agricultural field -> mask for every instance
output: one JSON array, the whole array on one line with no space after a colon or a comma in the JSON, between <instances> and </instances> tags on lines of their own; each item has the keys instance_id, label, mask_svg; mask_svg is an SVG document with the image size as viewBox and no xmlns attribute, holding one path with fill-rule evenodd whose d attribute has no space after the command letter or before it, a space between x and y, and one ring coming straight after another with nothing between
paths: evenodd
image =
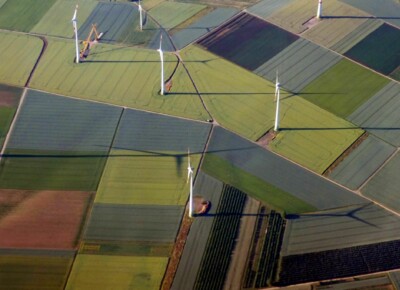
<instances>
[{"instance_id":1,"label":"agricultural field","mask_svg":"<svg viewBox=\"0 0 400 290\"><path fill-rule=\"evenodd\" d=\"M320 76L303 89L300 93L302 97L326 110L331 112L342 118L347 117L372 96L389 83L389 80L354 63L346 59L343 59Z\"/></svg>"},{"instance_id":2,"label":"agricultural field","mask_svg":"<svg viewBox=\"0 0 400 290\"><path fill-rule=\"evenodd\" d=\"M162 257L141 257L123 256L91 255L79 254L76 258L69 277L66 289L73 289L73 290L94 288L99 289L128 289L134 287L139 290L158 289L161 283L165 269L169 259Z\"/></svg>"},{"instance_id":3,"label":"agricultural field","mask_svg":"<svg viewBox=\"0 0 400 290\"><path fill-rule=\"evenodd\" d=\"M39 1L33 0L9 0L3 4L0 8L0 28L10 30L14 30L28 32L35 26L46 13L54 4L58 0L43 0Z\"/></svg>"},{"instance_id":4,"label":"agricultural field","mask_svg":"<svg viewBox=\"0 0 400 290\"><path fill-rule=\"evenodd\" d=\"M397 29L387 24L384 24L374 31L348 51L344 55L373 69L384 74L389 75L399 67L400 59L400 29Z\"/></svg>"},{"instance_id":5,"label":"agricultural field","mask_svg":"<svg viewBox=\"0 0 400 290\"><path fill-rule=\"evenodd\" d=\"M400 2L397 0L386 0L378 2L374 0L339 0L357 8L363 10L372 15L387 22L400 28L400 21L399 17L400 7Z\"/></svg>"},{"instance_id":6,"label":"agricultural field","mask_svg":"<svg viewBox=\"0 0 400 290\"><path fill-rule=\"evenodd\" d=\"M233 7L237 8L242 9L258 2L258 0L218 0L218 2L217 2L213 0L179 0L179 2L205 4L212 6L223 7Z\"/></svg>"},{"instance_id":7,"label":"agricultural field","mask_svg":"<svg viewBox=\"0 0 400 290\"><path fill-rule=\"evenodd\" d=\"M287 215L288 219L281 253L282 256L288 256L319 252L331 250L348 248L358 246L390 241L400 239L400 218L397 216L374 204L368 204L364 205L357 205L325 211L296 215ZM340 243L338 243L338 237L340 237Z\"/></svg>"},{"instance_id":8,"label":"agricultural field","mask_svg":"<svg viewBox=\"0 0 400 290\"><path fill-rule=\"evenodd\" d=\"M398 170L400 167L400 153L397 151L396 155L370 180L362 189L362 194L372 199L397 212L400 212L400 204L398 196L399 194L400 181L398 177Z\"/></svg>"},{"instance_id":9,"label":"agricultural field","mask_svg":"<svg viewBox=\"0 0 400 290\"><path fill-rule=\"evenodd\" d=\"M292 92L299 92L307 85L316 78L341 60L342 58L334 53L315 44L307 40L300 38L265 63L254 70L255 73L275 83L277 72L279 76L279 82L282 87Z\"/></svg>"},{"instance_id":10,"label":"agricultural field","mask_svg":"<svg viewBox=\"0 0 400 290\"><path fill-rule=\"evenodd\" d=\"M285 285L296 284L311 281L315 281L354 276L358 275L395 269L400 267L400 253L399 251L400 241L398 240L386 242L354 247L337 250L333 250L315 253L301 255L283 256L281 264L281 270L277 285L281 286Z\"/></svg>"},{"instance_id":11,"label":"agricultural field","mask_svg":"<svg viewBox=\"0 0 400 290\"><path fill-rule=\"evenodd\" d=\"M3 84L7 84L21 86L25 85L41 51L43 43L39 38L31 36L18 34L14 34L7 32L0 32L0 63L2 64L0 67L0 82Z\"/></svg>"},{"instance_id":12,"label":"agricultural field","mask_svg":"<svg viewBox=\"0 0 400 290\"><path fill-rule=\"evenodd\" d=\"M171 288L172 290L189 289L193 289L194 287L198 271L199 271L202 259L215 217L216 211L218 207L223 187L223 183L216 179L200 171L198 172L194 188L194 196L200 195L205 199L210 201L212 205L207 216L199 216L195 218L192 224L183 250L181 259Z\"/></svg>"},{"instance_id":13,"label":"agricultural field","mask_svg":"<svg viewBox=\"0 0 400 290\"><path fill-rule=\"evenodd\" d=\"M367 23L371 21L379 26L382 22L371 18L370 15L343 3L337 0L327 2L323 3L322 14L323 18L314 26L312 26L301 35L306 38L307 38L316 43L325 47L331 47L335 45L339 42L355 33L355 31L369 29L369 28L373 29L377 27L376 25L371 27ZM317 6L315 4L314 8L315 14ZM351 40L351 42L355 42L357 38Z\"/></svg>"},{"instance_id":14,"label":"agricultural field","mask_svg":"<svg viewBox=\"0 0 400 290\"><path fill-rule=\"evenodd\" d=\"M357 289L380 290L393 290L391 281L387 275L384 276L371 277L361 278L356 278L353 280L347 281L333 282L332 284L324 285L321 282L321 286L317 286L315 290L324 290L329 289L333 290L352 289Z\"/></svg>"},{"instance_id":15,"label":"agricultural field","mask_svg":"<svg viewBox=\"0 0 400 290\"><path fill-rule=\"evenodd\" d=\"M92 194L85 192L69 191L38 191L10 190L4 189L0 191L0 234L2 237L0 244L0 248L58 249L75 249L80 238L81 231L89 203L92 198Z\"/></svg>"},{"instance_id":16,"label":"agricultural field","mask_svg":"<svg viewBox=\"0 0 400 290\"><path fill-rule=\"evenodd\" d=\"M397 110L400 108L400 85L395 82L391 82L383 88L348 117L347 119L363 128L369 132L381 138L387 142L397 147L400 147L400 133L399 126L400 118Z\"/></svg>"},{"instance_id":17,"label":"agricultural field","mask_svg":"<svg viewBox=\"0 0 400 290\"><path fill-rule=\"evenodd\" d=\"M390 272L389 275L390 279L395 287L396 289L400 289L400 271L393 271L395 272Z\"/></svg>"},{"instance_id":18,"label":"agricultural field","mask_svg":"<svg viewBox=\"0 0 400 290\"><path fill-rule=\"evenodd\" d=\"M173 243L175 239L183 212L183 206L177 206L143 205L130 205L106 204L96 203L93 207L87 228L85 234L85 241L91 240L96 241L122 241L126 242L133 241L145 241L165 243Z\"/></svg>"},{"instance_id":19,"label":"agricultural field","mask_svg":"<svg viewBox=\"0 0 400 290\"><path fill-rule=\"evenodd\" d=\"M207 7L205 5L193 4L176 2L164 1L155 7L151 9L148 13L158 22L160 26L167 30L172 29L180 24L185 21L186 21Z\"/></svg>"},{"instance_id":20,"label":"agricultural field","mask_svg":"<svg viewBox=\"0 0 400 290\"><path fill-rule=\"evenodd\" d=\"M21 95L23 91L21 88L4 85L0 84L0 147L4 146L3 145L16 111L19 104Z\"/></svg>"},{"instance_id":21,"label":"agricultural field","mask_svg":"<svg viewBox=\"0 0 400 290\"><path fill-rule=\"evenodd\" d=\"M242 13L227 23L223 25L198 42L203 47L213 53L223 57L249 70L253 70L276 55L282 50L298 39L296 35L291 34L280 28L267 22L261 20L246 13Z\"/></svg>"},{"instance_id":22,"label":"agricultural field","mask_svg":"<svg viewBox=\"0 0 400 290\"><path fill-rule=\"evenodd\" d=\"M52 256L18 256L1 254L0 257L0 275L1 287L4 289L26 289L39 290L43 289L56 290L60 290L64 289L68 273L72 263L72 258Z\"/></svg>"},{"instance_id":23,"label":"agricultural field","mask_svg":"<svg viewBox=\"0 0 400 290\"><path fill-rule=\"evenodd\" d=\"M270 16L281 9L293 3L295 1L291 0L263 0L245 10L248 11L248 12L264 19L268 18Z\"/></svg>"},{"instance_id":24,"label":"agricultural field","mask_svg":"<svg viewBox=\"0 0 400 290\"><path fill-rule=\"evenodd\" d=\"M371 135L356 148L328 175L330 179L334 180L354 190L357 189L383 164L396 149L396 148L374 136Z\"/></svg>"},{"instance_id":25,"label":"agricultural field","mask_svg":"<svg viewBox=\"0 0 400 290\"><path fill-rule=\"evenodd\" d=\"M217 8L209 13L200 18L189 25L184 27L178 27L177 31L173 31L171 36L174 43L178 50L180 50L194 41L205 35L238 13L238 10L233 8L227 8L223 7L221 8Z\"/></svg>"},{"instance_id":26,"label":"agricultural field","mask_svg":"<svg viewBox=\"0 0 400 290\"><path fill-rule=\"evenodd\" d=\"M73 57L74 45L73 41L54 39L49 39L49 44L47 50L40 63L31 82L31 87L55 93L124 106L138 108L196 119L205 120L209 118L199 99L191 97L195 91L189 78L185 78L185 83L177 82L169 96L159 96L160 86L160 69L159 56L156 51L142 50L126 47L120 47L104 44L97 44L84 64L73 64ZM164 54L166 79L171 75L177 65L177 58L169 54ZM190 86L192 90L190 94L171 94L175 92L186 91Z\"/></svg>"},{"instance_id":27,"label":"agricultural field","mask_svg":"<svg viewBox=\"0 0 400 290\"><path fill-rule=\"evenodd\" d=\"M326 209L355 204L364 204L366 200L330 182L315 175L293 163L281 158L277 155L221 128L215 127L202 168L207 173L239 189L253 197L288 213L299 212L308 212L318 209ZM259 190L258 194L254 190ZM289 177L291 182L287 181Z\"/></svg>"},{"instance_id":28,"label":"agricultural field","mask_svg":"<svg viewBox=\"0 0 400 290\"><path fill-rule=\"evenodd\" d=\"M74 33L71 21L74 11L76 5L79 5L77 17L78 19L77 23L78 25L78 29L83 25L98 3L98 0L57 0L54 4L40 20L31 30L30 32L52 36L59 36L69 38L73 37Z\"/></svg>"}]
</instances>

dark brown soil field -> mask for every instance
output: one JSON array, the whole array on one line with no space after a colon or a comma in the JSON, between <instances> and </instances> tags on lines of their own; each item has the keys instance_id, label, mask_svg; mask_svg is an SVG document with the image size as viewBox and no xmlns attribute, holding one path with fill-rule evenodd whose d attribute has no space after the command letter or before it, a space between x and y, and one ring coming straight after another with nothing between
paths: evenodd
<instances>
[{"instance_id":1,"label":"dark brown soil field","mask_svg":"<svg viewBox=\"0 0 400 290\"><path fill-rule=\"evenodd\" d=\"M76 247L78 238L80 234L83 220L86 214L87 206L91 198L91 194L86 192L48 191L30 191L8 190L0 190L0 248L35 248L70 249Z\"/></svg>"}]
</instances>

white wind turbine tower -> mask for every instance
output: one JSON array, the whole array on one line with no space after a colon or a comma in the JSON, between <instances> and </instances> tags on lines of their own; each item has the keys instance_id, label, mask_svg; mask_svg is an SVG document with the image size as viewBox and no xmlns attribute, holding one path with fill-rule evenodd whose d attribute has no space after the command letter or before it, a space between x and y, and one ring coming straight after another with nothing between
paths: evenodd
<instances>
[{"instance_id":1,"label":"white wind turbine tower","mask_svg":"<svg viewBox=\"0 0 400 290\"><path fill-rule=\"evenodd\" d=\"M189 204L189 217L193 217L193 168L191 167L190 156L190 152L188 148L188 166L187 170L188 170L187 182L190 182L190 187Z\"/></svg>"},{"instance_id":2,"label":"white wind turbine tower","mask_svg":"<svg viewBox=\"0 0 400 290\"><path fill-rule=\"evenodd\" d=\"M162 33L160 36L160 46L158 50L156 51L158 51L160 55L161 65L161 95L164 95L164 63L162 47Z\"/></svg>"},{"instance_id":3,"label":"white wind turbine tower","mask_svg":"<svg viewBox=\"0 0 400 290\"><path fill-rule=\"evenodd\" d=\"M140 29L142 32L142 24L143 26L142 21L142 8L140 0L139 1L138 7L140 19Z\"/></svg>"},{"instance_id":4,"label":"white wind turbine tower","mask_svg":"<svg viewBox=\"0 0 400 290\"><path fill-rule=\"evenodd\" d=\"M75 39L76 57L76 63L79 63L79 50L78 37L77 20L77 15L78 5L76 5L75 11L72 19L73 27L74 27Z\"/></svg>"},{"instance_id":5,"label":"white wind turbine tower","mask_svg":"<svg viewBox=\"0 0 400 290\"><path fill-rule=\"evenodd\" d=\"M279 129L279 105L280 99L280 84L278 80L278 72L277 70L276 77L275 90L276 108L275 123L274 127L274 131L277 132Z\"/></svg>"},{"instance_id":6,"label":"white wind turbine tower","mask_svg":"<svg viewBox=\"0 0 400 290\"><path fill-rule=\"evenodd\" d=\"M319 0L318 2L317 15L317 19L320 19L322 15L322 0Z\"/></svg>"}]
</instances>

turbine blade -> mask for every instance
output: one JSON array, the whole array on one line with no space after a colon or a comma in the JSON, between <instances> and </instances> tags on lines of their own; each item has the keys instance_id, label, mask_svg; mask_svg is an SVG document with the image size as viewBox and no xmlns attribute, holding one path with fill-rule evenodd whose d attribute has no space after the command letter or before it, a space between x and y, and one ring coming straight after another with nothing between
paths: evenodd
<instances>
[{"instance_id":1,"label":"turbine blade","mask_svg":"<svg viewBox=\"0 0 400 290\"><path fill-rule=\"evenodd\" d=\"M77 20L77 15L78 5L76 5L76 6L73 17L71 21L73 21L73 22Z\"/></svg>"},{"instance_id":2,"label":"turbine blade","mask_svg":"<svg viewBox=\"0 0 400 290\"><path fill-rule=\"evenodd\" d=\"M162 32L160 35L160 46L159 50L162 51Z\"/></svg>"}]
</instances>

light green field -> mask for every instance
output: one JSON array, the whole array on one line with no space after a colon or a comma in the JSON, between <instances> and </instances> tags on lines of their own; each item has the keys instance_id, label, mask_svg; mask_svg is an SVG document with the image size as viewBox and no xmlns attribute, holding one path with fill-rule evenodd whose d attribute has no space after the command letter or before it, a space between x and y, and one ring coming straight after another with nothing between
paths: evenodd
<instances>
[{"instance_id":1,"label":"light green field","mask_svg":"<svg viewBox=\"0 0 400 290\"><path fill-rule=\"evenodd\" d=\"M282 100L281 104L280 119L280 126L281 130L269 145L272 150L318 173L322 173L364 132L351 123L328 112L309 102L297 97L296 102L289 102L290 99Z\"/></svg>"},{"instance_id":2,"label":"light green field","mask_svg":"<svg viewBox=\"0 0 400 290\"><path fill-rule=\"evenodd\" d=\"M186 181L187 177L187 159L185 153L181 154L177 152L158 152L150 153L137 151L119 150L111 150L96 196L95 202L104 203L127 204L178 205L183 205L187 201L189 189L189 186ZM196 168L200 159L200 155L192 155L191 159L192 167Z\"/></svg>"},{"instance_id":3,"label":"light green field","mask_svg":"<svg viewBox=\"0 0 400 290\"><path fill-rule=\"evenodd\" d=\"M141 1L143 9L148 10L149 10L156 6L165 1L166 0L143 0Z\"/></svg>"},{"instance_id":4,"label":"light green field","mask_svg":"<svg viewBox=\"0 0 400 290\"><path fill-rule=\"evenodd\" d=\"M267 204L271 207L281 212L291 213L295 213L314 211L316 208L284 191L241 169L232 165L232 164L213 154L207 154L201 169L206 173L249 194L250 196Z\"/></svg>"},{"instance_id":5,"label":"light green field","mask_svg":"<svg viewBox=\"0 0 400 290\"><path fill-rule=\"evenodd\" d=\"M348 116L367 100L389 83L389 80L369 70L346 59L344 59L334 66L312 82L301 91L300 95L304 98L325 109L343 118Z\"/></svg>"},{"instance_id":6,"label":"light green field","mask_svg":"<svg viewBox=\"0 0 400 290\"><path fill-rule=\"evenodd\" d=\"M169 258L150 257L110 256L85 255L83 254L76 257L71 273L69 277L66 289L76 290L83 289L131 289L140 290L159 289Z\"/></svg>"},{"instance_id":7,"label":"light green field","mask_svg":"<svg viewBox=\"0 0 400 290\"><path fill-rule=\"evenodd\" d=\"M196 119L205 120L209 118L198 97L194 97L190 94L179 94L163 96L159 95L160 87L160 68L159 55L156 51L114 46L103 44L96 45L86 63L74 64L74 41L49 39L49 45L46 52L35 73L31 86L40 89L55 93L130 107L137 108ZM164 54L165 63L165 80L171 75L177 64L177 60L175 56L168 54ZM191 86L190 79L186 78L185 83L177 82L173 87L173 91L187 90L178 86Z\"/></svg>"},{"instance_id":8,"label":"light green field","mask_svg":"<svg viewBox=\"0 0 400 290\"><path fill-rule=\"evenodd\" d=\"M47 12L37 24L33 28L30 32L48 35L60 36L65 37L71 37L74 35L73 28L71 21L74 11L75 5L79 4L78 13L78 28L82 25L96 6L99 1L93 0L58 0Z\"/></svg>"},{"instance_id":9,"label":"light green field","mask_svg":"<svg viewBox=\"0 0 400 290\"><path fill-rule=\"evenodd\" d=\"M205 5L193 4L174 2L165 1L150 10L149 13L163 28L168 30L175 27L186 20L190 18L207 7Z\"/></svg>"},{"instance_id":10,"label":"light green field","mask_svg":"<svg viewBox=\"0 0 400 290\"><path fill-rule=\"evenodd\" d=\"M8 0L0 0L0 9L3 5L3 4Z\"/></svg>"},{"instance_id":11,"label":"light green field","mask_svg":"<svg viewBox=\"0 0 400 290\"><path fill-rule=\"evenodd\" d=\"M3 32L0 32L0 83L11 84L13 85L24 86L35 63L39 55L43 45L42 41L38 38L25 35L20 35Z\"/></svg>"}]
</instances>

